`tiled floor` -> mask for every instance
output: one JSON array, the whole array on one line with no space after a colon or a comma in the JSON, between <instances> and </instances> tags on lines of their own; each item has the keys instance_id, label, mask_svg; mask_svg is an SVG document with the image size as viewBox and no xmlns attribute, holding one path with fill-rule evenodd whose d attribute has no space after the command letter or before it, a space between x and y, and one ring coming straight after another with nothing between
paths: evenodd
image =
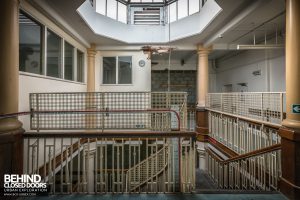
<instances>
[{"instance_id":1,"label":"tiled floor","mask_svg":"<svg viewBox=\"0 0 300 200\"><path fill-rule=\"evenodd\" d=\"M45 197L23 198L19 199L32 200L287 200L283 195L279 194L149 194L131 195L125 194L123 195L76 195L54 196Z\"/></svg>"},{"instance_id":2,"label":"tiled floor","mask_svg":"<svg viewBox=\"0 0 300 200\"><path fill-rule=\"evenodd\" d=\"M282 194L278 193L254 192L241 191L241 193L238 191L223 191L217 190L215 185L204 171L198 170L196 172L197 176L202 178L197 178L196 187L197 188L196 193L198 194L136 194L132 194L102 195L56 195L44 197L18 198L20 200L288 200Z\"/></svg>"}]
</instances>

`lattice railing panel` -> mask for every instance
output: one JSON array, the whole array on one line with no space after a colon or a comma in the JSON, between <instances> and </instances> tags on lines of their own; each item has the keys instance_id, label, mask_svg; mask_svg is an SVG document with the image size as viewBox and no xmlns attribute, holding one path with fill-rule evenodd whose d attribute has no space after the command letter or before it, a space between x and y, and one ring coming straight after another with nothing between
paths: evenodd
<instances>
[{"instance_id":1,"label":"lattice railing panel","mask_svg":"<svg viewBox=\"0 0 300 200\"><path fill-rule=\"evenodd\" d=\"M31 129L36 130L93 129L142 129L164 131L169 131L172 129L178 129L179 121L174 112L160 111L161 110L172 110L178 112L180 119L180 129L187 129L187 93L183 92L97 92L95 93L34 93L30 94L30 109L34 113L31 117Z\"/></svg>"}]
</instances>

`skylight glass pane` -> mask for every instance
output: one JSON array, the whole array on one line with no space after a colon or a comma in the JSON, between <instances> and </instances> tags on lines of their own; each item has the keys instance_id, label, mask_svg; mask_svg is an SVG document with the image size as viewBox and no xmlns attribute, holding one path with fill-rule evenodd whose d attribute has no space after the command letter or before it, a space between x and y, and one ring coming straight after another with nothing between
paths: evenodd
<instances>
[{"instance_id":1,"label":"skylight glass pane","mask_svg":"<svg viewBox=\"0 0 300 200\"><path fill-rule=\"evenodd\" d=\"M122 22L126 24L127 22L127 6L123 4L118 2L118 21Z\"/></svg>"},{"instance_id":2,"label":"skylight glass pane","mask_svg":"<svg viewBox=\"0 0 300 200\"><path fill-rule=\"evenodd\" d=\"M106 1L107 0L96 0L96 12L101 13L99 14L105 15Z\"/></svg>"},{"instance_id":3,"label":"skylight glass pane","mask_svg":"<svg viewBox=\"0 0 300 200\"><path fill-rule=\"evenodd\" d=\"M176 13L176 4L178 3L173 3L169 6L170 18L170 22L172 22L176 21L177 18Z\"/></svg>"},{"instance_id":4,"label":"skylight glass pane","mask_svg":"<svg viewBox=\"0 0 300 200\"><path fill-rule=\"evenodd\" d=\"M109 0L108 2L107 0L107 16L113 19L116 19L117 13L116 14L117 10L117 1L113 0Z\"/></svg>"},{"instance_id":5,"label":"skylight glass pane","mask_svg":"<svg viewBox=\"0 0 300 200\"><path fill-rule=\"evenodd\" d=\"M131 0L131 2L142 2L139 0Z\"/></svg>"},{"instance_id":6,"label":"skylight glass pane","mask_svg":"<svg viewBox=\"0 0 300 200\"><path fill-rule=\"evenodd\" d=\"M178 19L180 19L185 17L189 14L187 13L188 9L187 0L178 0Z\"/></svg>"},{"instance_id":7,"label":"skylight glass pane","mask_svg":"<svg viewBox=\"0 0 300 200\"><path fill-rule=\"evenodd\" d=\"M199 12L199 1L201 0L189 0L189 15L193 14L197 12Z\"/></svg>"},{"instance_id":8,"label":"skylight glass pane","mask_svg":"<svg viewBox=\"0 0 300 200\"><path fill-rule=\"evenodd\" d=\"M153 0L153 2L163 2L163 0Z\"/></svg>"},{"instance_id":9,"label":"skylight glass pane","mask_svg":"<svg viewBox=\"0 0 300 200\"><path fill-rule=\"evenodd\" d=\"M152 2L152 0L142 0L142 2Z\"/></svg>"}]
</instances>

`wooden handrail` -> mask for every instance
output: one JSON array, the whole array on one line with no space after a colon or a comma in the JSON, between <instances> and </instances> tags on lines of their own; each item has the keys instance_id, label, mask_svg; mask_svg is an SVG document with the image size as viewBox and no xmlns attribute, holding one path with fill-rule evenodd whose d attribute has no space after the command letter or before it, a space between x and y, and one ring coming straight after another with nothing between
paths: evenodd
<instances>
[{"instance_id":1,"label":"wooden handrail","mask_svg":"<svg viewBox=\"0 0 300 200\"><path fill-rule=\"evenodd\" d=\"M281 144L276 144L267 147L256 150L240 155L224 160L223 160L218 156L211 150L208 148L206 148L206 152L207 150L212 156L213 157L221 164L228 164L228 163L237 161L252 157L257 156L270 152L275 151L281 149Z\"/></svg>"}]
</instances>

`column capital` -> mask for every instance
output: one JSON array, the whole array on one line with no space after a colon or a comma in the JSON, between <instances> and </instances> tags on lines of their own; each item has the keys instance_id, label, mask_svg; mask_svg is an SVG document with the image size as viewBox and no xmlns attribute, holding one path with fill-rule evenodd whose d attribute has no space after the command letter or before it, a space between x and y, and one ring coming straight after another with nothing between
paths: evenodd
<instances>
[{"instance_id":1,"label":"column capital","mask_svg":"<svg viewBox=\"0 0 300 200\"><path fill-rule=\"evenodd\" d=\"M96 45L95 44L91 44L90 48L87 49L87 55L90 57L95 57L95 56L97 53L96 49Z\"/></svg>"},{"instance_id":2,"label":"column capital","mask_svg":"<svg viewBox=\"0 0 300 200\"><path fill-rule=\"evenodd\" d=\"M208 55L212 50L212 46L206 47L205 48L202 44L198 44L197 47L197 51L198 55Z\"/></svg>"}]
</instances>

